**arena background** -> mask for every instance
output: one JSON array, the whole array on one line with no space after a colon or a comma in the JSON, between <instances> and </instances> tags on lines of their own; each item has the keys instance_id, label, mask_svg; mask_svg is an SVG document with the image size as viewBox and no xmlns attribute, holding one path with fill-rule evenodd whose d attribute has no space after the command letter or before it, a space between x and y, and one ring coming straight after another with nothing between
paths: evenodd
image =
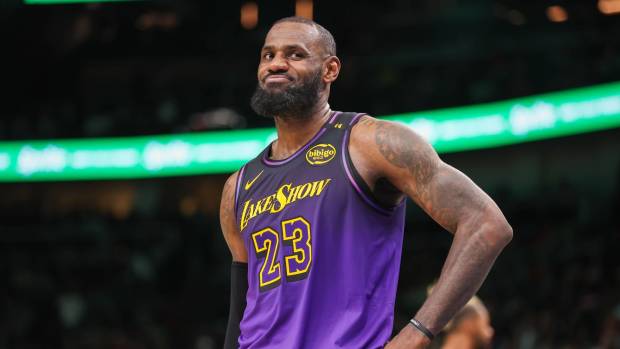
<instances>
[{"instance_id":1,"label":"arena background","mask_svg":"<svg viewBox=\"0 0 620 349\"><path fill-rule=\"evenodd\" d=\"M214 130L272 127L272 121L255 115L247 103L255 85L259 50L270 22L296 13L312 17L334 33L344 68L332 91L331 104L334 109L361 111L380 116L482 104L620 81L620 6L620 0L530 1L495 0L355 1L145 1L63 4L38 4L4 0L0 5L2 101L0 112L0 151L63 139L95 140L99 138L199 134ZM7 165L0 175L0 348L218 348L222 345L228 312L230 256L222 237L217 216L221 191L228 170L163 177L148 174L138 178L54 180L10 177ZM491 311L495 348L612 348L620 342L620 287L620 130L611 124L596 131L478 149L442 152L442 159L462 170L495 198L514 228L514 239L499 259L479 293ZM401 328L424 300L426 289L439 272L452 238L409 202L394 330ZM612 83L609 96L620 99L620 88ZM36 161L47 162L45 153Z\"/></svg>"}]
</instances>

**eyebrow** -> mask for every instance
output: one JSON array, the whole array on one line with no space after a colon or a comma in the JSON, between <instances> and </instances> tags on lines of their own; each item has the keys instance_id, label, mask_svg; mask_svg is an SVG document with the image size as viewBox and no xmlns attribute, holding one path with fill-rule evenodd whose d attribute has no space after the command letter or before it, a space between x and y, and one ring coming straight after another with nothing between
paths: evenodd
<instances>
[{"instance_id":1,"label":"eyebrow","mask_svg":"<svg viewBox=\"0 0 620 349\"><path fill-rule=\"evenodd\" d=\"M298 49L300 49L308 53L310 53L310 51L302 46L300 45L286 45L282 48L285 50ZM261 51L270 50L274 50L275 48L275 47L271 45L267 45L262 47Z\"/></svg>"}]
</instances>

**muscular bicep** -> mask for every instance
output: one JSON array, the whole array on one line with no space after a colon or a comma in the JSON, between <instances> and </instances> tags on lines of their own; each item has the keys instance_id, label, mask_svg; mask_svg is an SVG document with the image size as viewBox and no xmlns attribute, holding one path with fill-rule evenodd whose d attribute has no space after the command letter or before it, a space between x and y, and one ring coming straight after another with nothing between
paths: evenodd
<instances>
[{"instance_id":1,"label":"muscular bicep","mask_svg":"<svg viewBox=\"0 0 620 349\"><path fill-rule=\"evenodd\" d=\"M465 175L442 161L430 144L419 135L405 126L385 121L369 118L361 128L365 128L365 143L371 147L370 155L376 178L384 177L398 189L412 199L436 221L453 234L461 223L472 222L482 216L488 217L488 213L495 210L499 211L491 199Z\"/></svg>"},{"instance_id":2,"label":"muscular bicep","mask_svg":"<svg viewBox=\"0 0 620 349\"><path fill-rule=\"evenodd\" d=\"M228 178L223 189L220 207L220 223L223 235L231 253L233 261L247 263L247 252L242 237L236 224L235 213L235 190L238 173L236 172Z\"/></svg>"},{"instance_id":3,"label":"muscular bicep","mask_svg":"<svg viewBox=\"0 0 620 349\"><path fill-rule=\"evenodd\" d=\"M456 232L460 225L470 222L480 222L482 218L488 219L493 211L499 211L493 202L483 191L461 172L442 162L437 167L435 171L424 185L409 185L408 194L436 221L452 233ZM408 177L408 182L416 182L416 177Z\"/></svg>"}]
</instances>

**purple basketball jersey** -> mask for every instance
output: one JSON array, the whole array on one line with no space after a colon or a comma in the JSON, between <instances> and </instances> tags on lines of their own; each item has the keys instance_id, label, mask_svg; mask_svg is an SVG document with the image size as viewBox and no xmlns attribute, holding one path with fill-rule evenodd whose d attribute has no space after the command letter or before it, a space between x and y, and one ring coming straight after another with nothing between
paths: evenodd
<instances>
[{"instance_id":1,"label":"purple basketball jersey","mask_svg":"<svg viewBox=\"0 0 620 349\"><path fill-rule=\"evenodd\" d=\"M235 197L236 220L248 252L248 281L247 304L241 324L240 348L318 348L382 348L392 333L394 304L401 256L405 209L404 203L392 208L380 206L353 166L347 150L351 127L357 122L362 114L334 112L322 128L306 145L285 160L269 160L270 146L241 169L238 178Z\"/></svg>"}]
</instances>

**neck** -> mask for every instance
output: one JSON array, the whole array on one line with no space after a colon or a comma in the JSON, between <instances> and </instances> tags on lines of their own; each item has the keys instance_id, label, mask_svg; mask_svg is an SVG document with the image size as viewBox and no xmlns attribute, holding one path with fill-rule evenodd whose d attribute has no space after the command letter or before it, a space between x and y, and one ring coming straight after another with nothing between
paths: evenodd
<instances>
[{"instance_id":1,"label":"neck","mask_svg":"<svg viewBox=\"0 0 620 349\"><path fill-rule=\"evenodd\" d=\"M272 145L270 158L276 160L284 159L293 154L313 138L330 116L331 112L329 105L326 101L321 101L308 116L300 119L292 118L274 117L278 136L276 141Z\"/></svg>"}]
</instances>

